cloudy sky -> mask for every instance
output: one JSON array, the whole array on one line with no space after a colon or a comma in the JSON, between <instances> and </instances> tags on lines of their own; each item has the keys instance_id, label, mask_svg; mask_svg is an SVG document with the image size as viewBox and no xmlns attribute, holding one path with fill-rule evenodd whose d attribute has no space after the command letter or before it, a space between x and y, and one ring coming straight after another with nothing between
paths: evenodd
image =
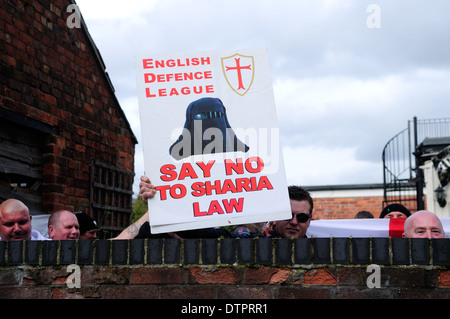
<instances>
[{"instance_id":1,"label":"cloudy sky","mask_svg":"<svg viewBox=\"0 0 450 319\"><path fill-rule=\"evenodd\" d=\"M136 148L135 171L138 178L144 171L139 113L133 56L140 54L268 47L275 98L288 183L307 186L370 183L383 183L381 154L384 146L390 138L408 126L408 120L450 117L450 0L347 0L343 1L331 0L229 0L76 0L89 31L101 53L116 91L116 95L139 142ZM139 186L135 183L135 193Z\"/></svg>"}]
</instances>

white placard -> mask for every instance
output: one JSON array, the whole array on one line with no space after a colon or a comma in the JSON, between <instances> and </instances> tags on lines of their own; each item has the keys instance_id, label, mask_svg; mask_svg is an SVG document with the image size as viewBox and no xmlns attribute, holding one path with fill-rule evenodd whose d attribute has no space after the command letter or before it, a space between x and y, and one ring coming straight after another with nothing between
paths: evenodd
<instances>
[{"instance_id":1,"label":"white placard","mask_svg":"<svg viewBox=\"0 0 450 319\"><path fill-rule=\"evenodd\" d=\"M242 49L183 53L138 55L135 60L144 157L145 173L156 187L157 193L149 202L151 233L157 233L286 219L291 218L291 213L271 79L267 49Z\"/></svg>"}]
</instances>

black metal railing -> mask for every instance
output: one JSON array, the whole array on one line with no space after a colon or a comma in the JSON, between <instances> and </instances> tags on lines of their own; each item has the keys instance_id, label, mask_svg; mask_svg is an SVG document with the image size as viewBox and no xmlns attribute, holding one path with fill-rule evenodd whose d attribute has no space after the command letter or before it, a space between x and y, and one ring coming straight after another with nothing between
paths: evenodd
<instances>
[{"instance_id":1,"label":"black metal railing","mask_svg":"<svg viewBox=\"0 0 450 319\"><path fill-rule=\"evenodd\" d=\"M450 137L450 118L419 120L414 116L413 120L409 120L407 128L401 131L389 140L385 146L382 153L383 167L384 199L383 206L395 202L400 203L414 211L425 208L423 192L424 184L423 171L419 168L427 160L436 153L429 150L436 151L446 146L446 142L438 139L445 137ZM424 147L424 140L430 141L434 139L437 145L428 148Z\"/></svg>"}]
</instances>

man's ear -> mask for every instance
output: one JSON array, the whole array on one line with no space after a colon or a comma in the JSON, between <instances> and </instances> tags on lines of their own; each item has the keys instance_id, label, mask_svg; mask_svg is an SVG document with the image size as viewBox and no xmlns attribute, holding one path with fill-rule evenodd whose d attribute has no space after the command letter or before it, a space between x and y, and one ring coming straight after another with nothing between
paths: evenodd
<instances>
[{"instance_id":1,"label":"man's ear","mask_svg":"<svg viewBox=\"0 0 450 319\"><path fill-rule=\"evenodd\" d=\"M54 233L55 229L53 225L49 225L48 228L48 230L49 238L53 239L52 238L54 237Z\"/></svg>"}]
</instances>

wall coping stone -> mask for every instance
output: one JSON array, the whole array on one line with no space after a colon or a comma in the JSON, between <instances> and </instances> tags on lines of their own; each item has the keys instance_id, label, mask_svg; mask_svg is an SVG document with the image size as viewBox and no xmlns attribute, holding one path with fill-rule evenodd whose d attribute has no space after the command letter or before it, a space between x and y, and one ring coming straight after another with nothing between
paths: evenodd
<instances>
[{"instance_id":1,"label":"wall coping stone","mask_svg":"<svg viewBox=\"0 0 450 319\"><path fill-rule=\"evenodd\" d=\"M18 241L0 242L0 267L21 265L38 266L67 265L71 264L88 265L226 265L307 267L314 265L366 265L370 264L391 265L450 266L450 239L366 238L303 238L297 239L275 238L239 238L187 239L162 238L156 239L106 240Z\"/></svg>"}]
</instances>

